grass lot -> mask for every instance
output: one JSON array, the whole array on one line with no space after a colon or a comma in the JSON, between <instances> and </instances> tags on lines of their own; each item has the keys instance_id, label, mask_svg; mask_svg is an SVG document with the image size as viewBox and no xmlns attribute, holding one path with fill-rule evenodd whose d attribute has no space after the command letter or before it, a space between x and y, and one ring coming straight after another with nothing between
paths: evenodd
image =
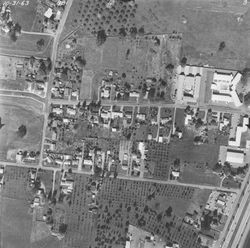
<instances>
[{"instance_id":1,"label":"grass lot","mask_svg":"<svg viewBox=\"0 0 250 248\"><path fill-rule=\"evenodd\" d=\"M36 17L36 8L38 4L38 1L29 1L29 4L24 6L22 6L18 4L14 5L10 5L11 7L11 14L14 22L16 23L16 22L20 24L23 30L27 31L31 31L32 27L33 24ZM21 0L20 3L22 2Z\"/></svg>"},{"instance_id":2,"label":"grass lot","mask_svg":"<svg viewBox=\"0 0 250 248\"><path fill-rule=\"evenodd\" d=\"M41 169L43 170L39 170L37 174L37 177L39 177L42 183L45 187L46 192L47 196L52 189L53 183L53 171L45 170Z\"/></svg>"},{"instance_id":3,"label":"grass lot","mask_svg":"<svg viewBox=\"0 0 250 248\"><path fill-rule=\"evenodd\" d=\"M219 184L220 180L218 176L211 173L212 172L207 172L207 169L211 170L218 161L219 151L219 146L224 143L224 137L218 137L217 143L212 143L214 142L213 138L208 144L194 145L194 134L190 131L184 129L183 140L172 141L170 144L169 155L169 159L170 163L173 163L175 159L180 159L181 163L187 165L184 166L180 181L190 183L217 185ZM216 135L212 133L208 136Z\"/></svg>"},{"instance_id":4,"label":"grass lot","mask_svg":"<svg viewBox=\"0 0 250 248\"><path fill-rule=\"evenodd\" d=\"M182 131L184 128L184 109L176 109L175 120L176 127L179 127Z\"/></svg>"},{"instance_id":5,"label":"grass lot","mask_svg":"<svg viewBox=\"0 0 250 248\"><path fill-rule=\"evenodd\" d=\"M1 205L1 216L2 214L1 221L1 242L4 248L17 248L15 247L24 248L30 248L30 236L32 224L32 216L28 214L28 205L27 201L23 200L19 200L8 198L3 197Z\"/></svg>"},{"instance_id":6,"label":"grass lot","mask_svg":"<svg viewBox=\"0 0 250 248\"><path fill-rule=\"evenodd\" d=\"M92 98L92 80L94 75L93 71L89 70L83 70L82 79L81 87L80 92L80 100L91 100Z\"/></svg>"},{"instance_id":7,"label":"grass lot","mask_svg":"<svg viewBox=\"0 0 250 248\"><path fill-rule=\"evenodd\" d=\"M24 79L13 80L7 79L8 80L0 79L0 89L3 90L16 90L23 91L28 89L28 85Z\"/></svg>"},{"instance_id":8,"label":"grass lot","mask_svg":"<svg viewBox=\"0 0 250 248\"><path fill-rule=\"evenodd\" d=\"M208 185L219 186L221 181L219 177L215 174L211 172L200 171L196 171L196 170L190 167L185 167L184 170L181 175L180 182L188 183L197 184L201 185L202 184Z\"/></svg>"},{"instance_id":9,"label":"grass lot","mask_svg":"<svg viewBox=\"0 0 250 248\"><path fill-rule=\"evenodd\" d=\"M1 159L15 159L15 152L19 149L24 150L28 150L39 151L41 143L42 135L43 122L43 118L40 104L32 100L23 98L17 98L5 97L1 96L0 101L0 115L3 124L5 124L0 131L0 140L4 140L6 142L1 142L0 147L0 155ZM16 133L20 125L25 125L27 129L26 135L22 138L18 137Z\"/></svg>"},{"instance_id":10,"label":"grass lot","mask_svg":"<svg viewBox=\"0 0 250 248\"><path fill-rule=\"evenodd\" d=\"M16 42L12 42L8 36L6 36L0 35L0 49L2 53L4 53L16 55L31 56L31 55L36 56L49 57L51 52L52 40L51 36L39 35L25 34L21 34L18 38ZM39 51L36 44L39 39L44 39L45 43L44 47L42 51Z\"/></svg>"}]
</instances>

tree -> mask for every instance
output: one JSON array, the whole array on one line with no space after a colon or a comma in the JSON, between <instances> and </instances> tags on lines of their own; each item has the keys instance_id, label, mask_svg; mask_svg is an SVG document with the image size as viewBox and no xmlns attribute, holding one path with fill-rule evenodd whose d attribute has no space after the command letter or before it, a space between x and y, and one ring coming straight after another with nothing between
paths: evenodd
<instances>
[{"instance_id":1,"label":"tree","mask_svg":"<svg viewBox=\"0 0 250 248\"><path fill-rule=\"evenodd\" d=\"M184 67L187 63L187 58L185 57L183 57L180 62L181 62L181 66L183 66Z\"/></svg>"},{"instance_id":2,"label":"tree","mask_svg":"<svg viewBox=\"0 0 250 248\"><path fill-rule=\"evenodd\" d=\"M67 224L63 223L62 224L61 223L59 227L59 231L61 234L65 234L67 230Z\"/></svg>"},{"instance_id":3,"label":"tree","mask_svg":"<svg viewBox=\"0 0 250 248\"><path fill-rule=\"evenodd\" d=\"M172 73L174 69L174 65L170 63L166 66L166 68L168 72Z\"/></svg>"},{"instance_id":4,"label":"tree","mask_svg":"<svg viewBox=\"0 0 250 248\"><path fill-rule=\"evenodd\" d=\"M135 27L131 27L130 30L130 35L132 38L136 38L137 32L137 28Z\"/></svg>"},{"instance_id":5,"label":"tree","mask_svg":"<svg viewBox=\"0 0 250 248\"><path fill-rule=\"evenodd\" d=\"M219 46L219 51L223 51L226 46L225 42L223 41L222 41Z\"/></svg>"},{"instance_id":6,"label":"tree","mask_svg":"<svg viewBox=\"0 0 250 248\"><path fill-rule=\"evenodd\" d=\"M82 68L86 65L86 61L85 58L84 58L80 56L78 56L75 60L75 62L78 68Z\"/></svg>"},{"instance_id":7,"label":"tree","mask_svg":"<svg viewBox=\"0 0 250 248\"><path fill-rule=\"evenodd\" d=\"M106 33L104 29L100 30L97 32L97 38L96 42L97 46L101 46L106 41L107 37Z\"/></svg>"},{"instance_id":8,"label":"tree","mask_svg":"<svg viewBox=\"0 0 250 248\"><path fill-rule=\"evenodd\" d=\"M172 213L172 211L173 211L171 206L169 207L168 208L165 212L166 216L171 217Z\"/></svg>"},{"instance_id":9,"label":"tree","mask_svg":"<svg viewBox=\"0 0 250 248\"><path fill-rule=\"evenodd\" d=\"M153 99L155 96L156 89L153 87L151 87L149 91L149 95L148 93L149 99Z\"/></svg>"},{"instance_id":10,"label":"tree","mask_svg":"<svg viewBox=\"0 0 250 248\"><path fill-rule=\"evenodd\" d=\"M45 44L45 41L42 37L41 39L37 41L36 46L37 44L37 48L40 52L42 50Z\"/></svg>"},{"instance_id":11,"label":"tree","mask_svg":"<svg viewBox=\"0 0 250 248\"><path fill-rule=\"evenodd\" d=\"M198 118L195 125L195 128L198 129L203 125L203 120L202 122L201 118Z\"/></svg>"},{"instance_id":12,"label":"tree","mask_svg":"<svg viewBox=\"0 0 250 248\"><path fill-rule=\"evenodd\" d=\"M125 28L123 27L122 26L119 30L119 36L121 39L125 38L127 34Z\"/></svg>"},{"instance_id":13,"label":"tree","mask_svg":"<svg viewBox=\"0 0 250 248\"><path fill-rule=\"evenodd\" d=\"M140 27L142 28L139 28L138 33L140 36L143 36L145 33L144 27Z\"/></svg>"},{"instance_id":14,"label":"tree","mask_svg":"<svg viewBox=\"0 0 250 248\"><path fill-rule=\"evenodd\" d=\"M25 125L21 125L18 129L17 133L20 138L22 138L26 135L27 131L27 129Z\"/></svg>"}]
</instances>

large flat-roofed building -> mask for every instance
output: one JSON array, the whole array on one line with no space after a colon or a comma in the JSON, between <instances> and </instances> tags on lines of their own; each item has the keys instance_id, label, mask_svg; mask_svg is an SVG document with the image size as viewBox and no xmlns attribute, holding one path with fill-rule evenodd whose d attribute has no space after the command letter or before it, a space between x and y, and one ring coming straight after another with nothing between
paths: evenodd
<instances>
[{"instance_id":1,"label":"large flat-roofed building","mask_svg":"<svg viewBox=\"0 0 250 248\"><path fill-rule=\"evenodd\" d=\"M244 162L245 154L243 150L237 150L231 149L227 149L226 160L228 162L231 164L232 164L233 167L244 166Z\"/></svg>"},{"instance_id":2,"label":"large flat-roofed building","mask_svg":"<svg viewBox=\"0 0 250 248\"><path fill-rule=\"evenodd\" d=\"M241 78L242 75L238 72L234 73L229 71L221 71L217 70L214 72L213 81L211 87L212 93L211 100L217 102L231 103L236 104L234 105L238 107L242 104L240 100L236 91L237 84L240 82Z\"/></svg>"},{"instance_id":3,"label":"large flat-roofed building","mask_svg":"<svg viewBox=\"0 0 250 248\"><path fill-rule=\"evenodd\" d=\"M236 130L235 137L234 139L230 139L228 143L229 146L240 147L241 141L242 133L246 132L248 129L249 121L249 117L244 117L242 123L242 125L237 126Z\"/></svg>"},{"instance_id":4,"label":"large flat-roofed building","mask_svg":"<svg viewBox=\"0 0 250 248\"><path fill-rule=\"evenodd\" d=\"M181 101L190 102L197 102L199 96L201 80L203 72L203 67L193 66L188 66L188 65L184 67L180 66L177 69L177 75L178 73L177 80L178 87L177 92L177 100Z\"/></svg>"}]
</instances>

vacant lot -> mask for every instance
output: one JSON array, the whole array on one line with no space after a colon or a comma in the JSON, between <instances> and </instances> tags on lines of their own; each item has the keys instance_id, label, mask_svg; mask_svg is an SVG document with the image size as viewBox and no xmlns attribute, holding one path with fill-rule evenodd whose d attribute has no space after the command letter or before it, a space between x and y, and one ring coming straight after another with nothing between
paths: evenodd
<instances>
[{"instance_id":1,"label":"vacant lot","mask_svg":"<svg viewBox=\"0 0 250 248\"><path fill-rule=\"evenodd\" d=\"M16 42L12 42L9 37L10 36L6 36L0 35L0 49L2 53L12 54L14 55L33 56L31 55L36 56L49 57L50 55L52 43L52 39L50 36L42 35L38 35L26 34L24 33L19 36ZM40 39L43 39L45 44L41 51L39 51L36 44Z\"/></svg>"},{"instance_id":2,"label":"vacant lot","mask_svg":"<svg viewBox=\"0 0 250 248\"><path fill-rule=\"evenodd\" d=\"M17 98L5 97L1 96L0 101L0 114L1 120L4 125L0 130L0 140L5 141L0 143L0 155L1 159L14 160L15 158L15 154L18 149L25 150L39 151L41 143L42 135L43 122L43 118L40 104L34 101L23 98ZM22 137L17 134L18 128L22 125L26 125L26 134Z\"/></svg>"}]
</instances>

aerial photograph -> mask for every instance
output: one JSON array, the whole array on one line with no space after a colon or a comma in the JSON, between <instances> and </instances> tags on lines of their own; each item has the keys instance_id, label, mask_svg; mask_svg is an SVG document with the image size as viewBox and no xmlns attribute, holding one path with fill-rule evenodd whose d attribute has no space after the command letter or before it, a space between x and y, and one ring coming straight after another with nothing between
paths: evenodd
<instances>
[{"instance_id":1,"label":"aerial photograph","mask_svg":"<svg viewBox=\"0 0 250 248\"><path fill-rule=\"evenodd\" d=\"M0 248L250 248L250 0L0 0Z\"/></svg>"}]
</instances>

